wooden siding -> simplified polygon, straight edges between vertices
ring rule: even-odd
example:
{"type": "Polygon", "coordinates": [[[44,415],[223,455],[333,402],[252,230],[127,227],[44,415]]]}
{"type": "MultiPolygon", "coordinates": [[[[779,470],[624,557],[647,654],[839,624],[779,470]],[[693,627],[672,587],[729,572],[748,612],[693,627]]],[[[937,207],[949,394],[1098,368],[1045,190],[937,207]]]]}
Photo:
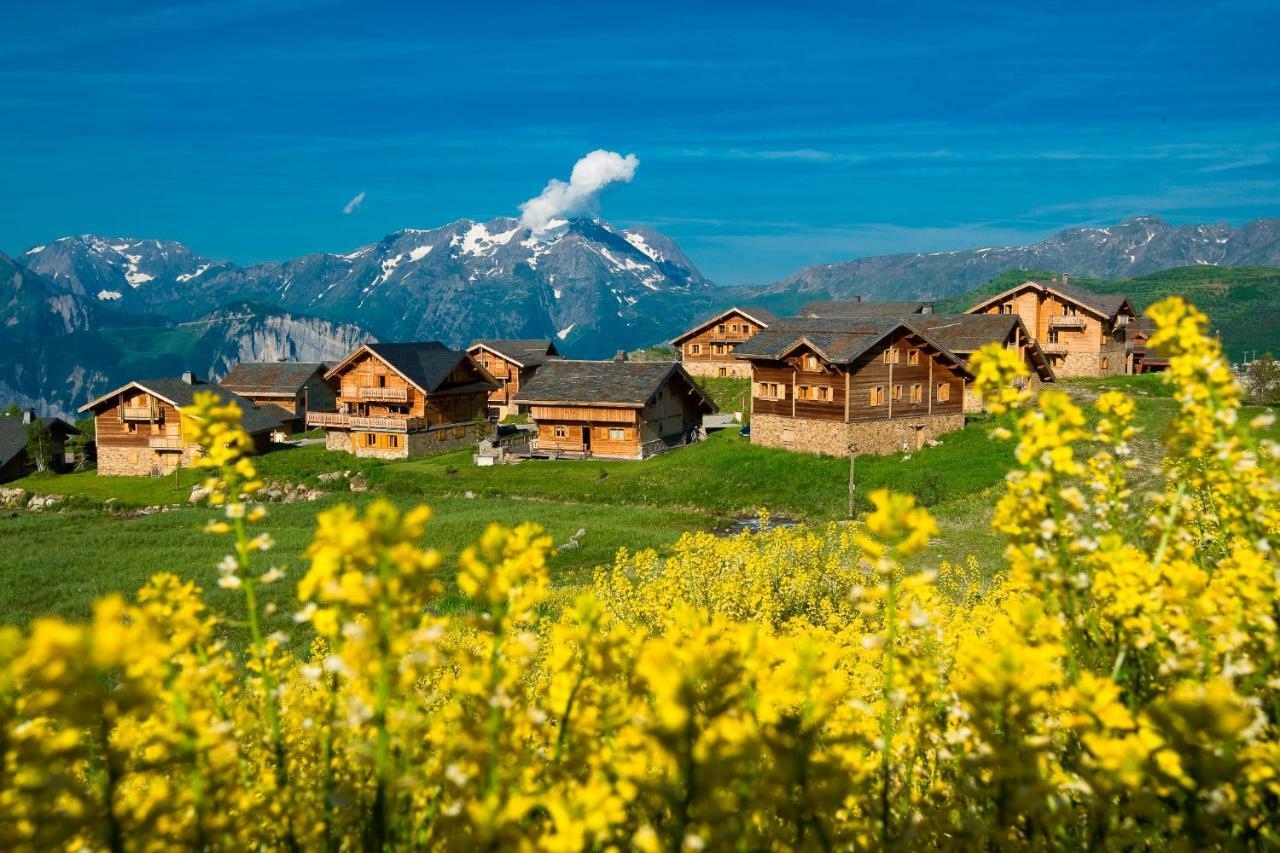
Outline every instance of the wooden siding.
{"type": "Polygon", "coordinates": [[[104,403],[95,414],[96,443],[101,447],[122,447],[149,451],[151,437],[167,437],[178,438],[182,435],[181,416],[176,407],[145,392],[130,389],[112,400],[104,403]],[[121,407],[128,408],[146,408],[155,413],[155,417],[147,420],[123,420],[121,407]]]}
{"type": "Polygon", "coordinates": [[[1106,368],[1101,367],[1101,358],[1123,363],[1126,359],[1125,336],[1127,325],[1116,320],[1102,318],[1093,310],[1051,292],[1046,292],[1032,285],[1027,285],[984,308],[982,313],[990,314],[1013,313],[1018,315],[1049,358],[1051,366],[1069,376],[1126,372],[1113,363],[1106,368]]]}
{"type": "Polygon", "coordinates": [[[890,344],[875,349],[847,367],[829,364],[814,352],[802,347],[782,361],[753,361],[752,413],[803,419],[850,422],[963,412],[964,383],[963,376],[942,360],[936,351],[902,329],[890,344]],[[819,388],[830,388],[830,400],[806,399],[800,395],[802,388],[819,388]],[[762,383],[776,383],[782,391],[777,398],[762,397],[762,383]],[[886,349],[897,352],[897,361],[890,363],[883,361],[886,349]],[[912,402],[913,385],[921,386],[920,402],[912,402]],[[877,388],[883,389],[883,402],[873,402],[873,391],[877,388]],[[912,351],[919,353],[918,364],[909,363],[912,351]],[[901,397],[894,399],[894,387],[901,387],[901,397]]]}
{"type": "Polygon", "coordinates": [[[763,327],[739,312],[733,312],[719,321],[706,325],[680,343],[681,361],[687,365],[698,363],[718,365],[736,365],[741,363],[731,355],[734,348],[749,339],[763,327]],[[722,346],[726,352],[719,354],[714,352],[716,345],[722,346]]]}
{"type": "Polygon", "coordinates": [[[516,397],[521,387],[533,376],[535,369],[527,367],[522,368],[513,361],[481,348],[476,348],[472,353],[473,358],[497,380],[499,386],[488,395],[489,404],[493,406],[507,406],[516,397]]]}

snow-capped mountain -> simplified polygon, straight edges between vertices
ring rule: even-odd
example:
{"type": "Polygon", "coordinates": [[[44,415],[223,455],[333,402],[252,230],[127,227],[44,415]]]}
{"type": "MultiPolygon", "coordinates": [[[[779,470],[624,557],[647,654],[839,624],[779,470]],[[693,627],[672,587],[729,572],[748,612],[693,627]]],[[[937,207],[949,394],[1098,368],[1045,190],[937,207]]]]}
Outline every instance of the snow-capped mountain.
{"type": "Polygon", "coordinates": [[[1257,219],[1235,228],[1226,224],[1173,226],[1156,216],[1139,216],[1108,227],[1085,227],[1066,229],[1043,241],[1022,246],[982,248],[943,252],[872,256],[845,262],[808,267],[781,281],[743,289],[742,293],[782,306],[812,298],[847,298],[857,295],[873,299],[929,298],[959,294],[1012,269],[1066,271],[1076,275],[1111,279],[1132,277],[1179,267],[1202,265],[1241,266],[1280,266],[1280,219],[1257,219]]]}
{"type": "Polygon", "coordinates": [[[713,287],[674,242],[650,228],[620,229],[592,219],[562,220],[536,235],[511,218],[481,223],[465,219],[439,228],[403,230],[345,254],[310,254],[289,261],[244,267],[211,261],[174,242],[89,236],[66,238],[27,251],[21,260],[68,293],[93,296],[111,305],[185,321],[233,300],[249,298],[320,317],[358,324],[385,340],[439,339],[460,346],[477,337],[554,336],[567,351],[582,355],[601,355],[654,340],[671,301],[712,292],[713,287]]]}

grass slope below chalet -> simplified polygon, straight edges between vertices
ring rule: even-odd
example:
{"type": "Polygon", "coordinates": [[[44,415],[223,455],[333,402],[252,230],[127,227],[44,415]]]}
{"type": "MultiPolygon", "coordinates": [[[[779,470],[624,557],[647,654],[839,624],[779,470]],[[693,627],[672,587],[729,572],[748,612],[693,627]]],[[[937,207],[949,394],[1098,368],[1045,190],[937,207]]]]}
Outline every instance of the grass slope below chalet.
{"type": "MultiPolygon", "coordinates": [[[[1173,269],[1129,279],[1108,280],[1071,276],[1072,284],[1101,292],[1125,294],[1140,314],[1152,304],[1172,295],[1183,295],[1209,317],[1211,331],[1219,334],[1226,354],[1235,361],[1241,359],[1246,352],[1280,349],[1280,269],[1262,267],[1240,268],[1198,266],[1173,269]]],[[[935,309],[940,313],[963,312],[981,299],[1000,293],[1029,279],[1048,281],[1051,273],[1037,270],[1013,270],[970,292],[938,301],[935,309]]]]}

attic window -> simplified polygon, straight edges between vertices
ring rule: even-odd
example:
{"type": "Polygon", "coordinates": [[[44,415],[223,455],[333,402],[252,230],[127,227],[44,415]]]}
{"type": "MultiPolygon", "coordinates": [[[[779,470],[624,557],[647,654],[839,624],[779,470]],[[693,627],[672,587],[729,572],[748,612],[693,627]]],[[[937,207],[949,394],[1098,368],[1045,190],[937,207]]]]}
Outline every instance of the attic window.
{"type": "Polygon", "coordinates": [[[717,332],[721,334],[726,333],[727,329],[726,324],[719,324],[717,327],[717,332]]]}
{"type": "Polygon", "coordinates": [[[900,362],[900,351],[894,347],[890,347],[884,351],[883,358],[884,363],[889,364],[895,364],[900,362]]]}
{"type": "Polygon", "coordinates": [[[908,358],[907,363],[910,365],[918,365],[920,362],[920,351],[917,349],[913,349],[908,352],[908,358]]]}
{"type": "Polygon", "coordinates": [[[1005,303],[1000,306],[1000,314],[1013,314],[1013,305],[1010,303],[1005,303]]]}
{"type": "Polygon", "coordinates": [[[819,370],[819,363],[817,357],[812,355],[809,355],[804,357],[803,363],[806,370],[815,371],[819,370]]]}
{"type": "Polygon", "coordinates": [[[743,334],[751,334],[753,328],[748,324],[743,324],[741,328],[743,334]]]}

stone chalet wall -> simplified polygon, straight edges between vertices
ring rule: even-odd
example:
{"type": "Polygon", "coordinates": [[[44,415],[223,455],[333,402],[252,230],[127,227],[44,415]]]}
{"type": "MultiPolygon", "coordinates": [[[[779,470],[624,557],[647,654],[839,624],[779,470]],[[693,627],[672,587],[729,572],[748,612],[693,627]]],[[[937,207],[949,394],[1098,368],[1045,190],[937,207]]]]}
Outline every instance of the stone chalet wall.
{"type": "MultiPolygon", "coordinates": [[[[488,424],[480,425],[469,423],[437,427],[400,434],[405,439],[398,449],[358,446],[353,454],[360,458],[399,459],[417,457],[466,448],[473,448],[476,443],[490,435],[488,424]],[[461,435],[455,435],[455,431],[461,431],[461,435]]],[[[351,433],[344,430],[326,430],[325,445],[327,450],[352,453],[351,433]]]]}
{"type": "Polygon", "coordinates": [[[787,417],[777,415],[755,414],[751,422],[751,440],[753,444],[820,455],[847,456],[850,443],[856,444],[859,455],[879,455],[917,449],[917,442],[926,442],[965,426],[964,414],[929,415],[908,418],[845,422],[787,417]]]}
{"type": "Polygon", "coordinates": [[[1055,373],[1062,378],[1089,377],[1101,377],[1123,375],[1128,371],[1128,356],[1124,344],[1118,342],[1102,347],[1098,352],[1069,352],[1062,361],[1055,365],[1055,373]],[[1109,364],[1106,370],[1101,368],[1101,359],[1105,356],[1109,358],[1109,364]]]}
{"type": "Polygon", "coordinates": [[[681,364],[690,375],[715,378],[719,376],[719,368],[724,367],[727,371],[727,378],[741,378],[750,379],[752,375],[751,362],[739,359],[729,358],[719,361],[709,361],[700,359],[682,360],[681,364]]]}
{"type": "Polygon", "coordinates": [[[125,447],[102,445],[97,446],[97,474],[104,476],[149,476],[155,473],[171,473],[176,467],[189,468],[200,454],[200,448],[196,445],[190,444],[185,446],[182,452],[159,452],[146,447],[125,447]]]}

